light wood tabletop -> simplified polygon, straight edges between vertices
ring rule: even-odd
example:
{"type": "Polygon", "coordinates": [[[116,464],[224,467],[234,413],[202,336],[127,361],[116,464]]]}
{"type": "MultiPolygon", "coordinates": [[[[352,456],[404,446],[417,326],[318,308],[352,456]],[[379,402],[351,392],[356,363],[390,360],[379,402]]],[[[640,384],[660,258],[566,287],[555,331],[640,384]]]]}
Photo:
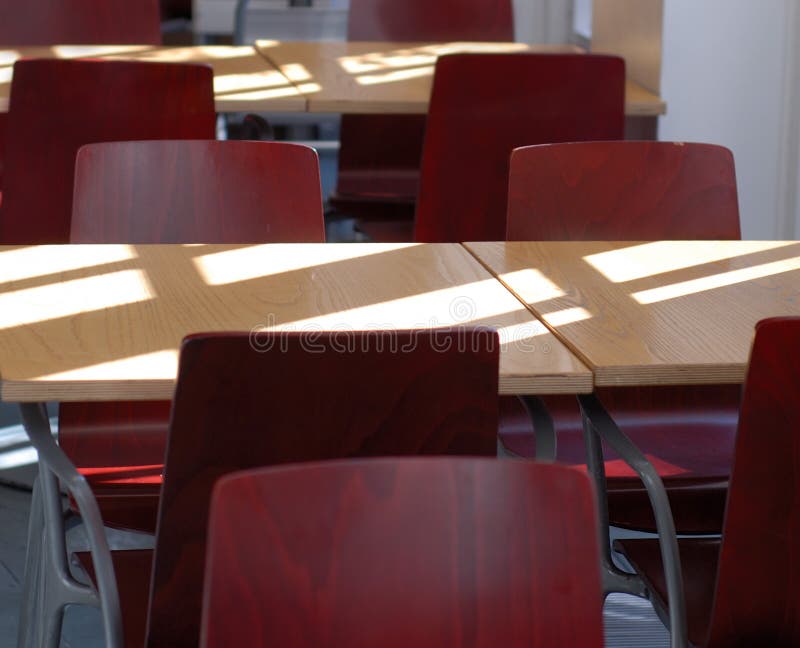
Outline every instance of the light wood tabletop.
{"type": "Polygon", "coordinates": [[[123,245],[0,247],[0,398],[6,401],[171,399],[177,367],[177,353],[181,339],[190,332],[235,330],[258,331],[268,328],[303,331],[433,327],[472,324],[498,328],[501,341],[500,393],[585,393],[592,390],[591,373],[507,290],[459,244],[282,244],[225,246],[213,245],[123,245]]]}
{"type": "Polygon", "coordinates": [[[663,242],[489,242],[464,244],[510,289],[568,345],[594,371],[595,385],[700,384],[743,382],[755,324],[770,316],[800,315],[800,241],[667,241],[663,242]]]}
{"type": "MultiPolygon", "coordinates": [[[[300,42],[256,41],[256,49],[301,88],[308,99],[308,112],[375,113],[426,113],[430,96],[433,71],[437,56],[445,54],[463,52],[522,52],[567,53],[584,52],[581,48],[569,45],[531,45],[523,43],[486,43],[464,42],[442,43],[336,42],[300,42]]],[[[626,113],[630,116],[657,116],[665,113],[666,105],[660,98],[629,80],[627,84],[626,113]]]]}
{"type": "Polygon", "coordinates": [[[166,47],[142,46],[81,46],[59,45],[50,47],[23,47],[0,50],[0,112],[7,111],[14,62],[20,58],[91,58],[169,62],[187,62],[210,64],[214,71],[215,104],[218,112],[250,112],[254,111],[301,112],[306,110],[306,100],[302,93],[305,89],[302,83],[292,83],[250,46],[234,47],[222,46],[166,47]]]}

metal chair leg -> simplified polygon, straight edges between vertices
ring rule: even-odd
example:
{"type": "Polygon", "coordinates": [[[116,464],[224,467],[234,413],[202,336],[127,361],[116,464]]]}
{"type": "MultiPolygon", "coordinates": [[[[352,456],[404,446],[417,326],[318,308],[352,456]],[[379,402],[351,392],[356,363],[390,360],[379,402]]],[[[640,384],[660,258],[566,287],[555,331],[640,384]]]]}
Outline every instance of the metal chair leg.
{"type": "Polygon", "coordinates": [[[88,485],[53,440],[46,409],[43,404],[20,404],[23,423],[33,445],[39,453],[40,473],[39,480],[41,517],[44,524],[43,544],[39,550],[41,558],[38,562],[38,596],[34,618],[27,619],[28,635],[33,631],[39,633],[35,645],[58,647],[64,608],[67,604],[99,605],[103,616],[105,645],[111,648],[120,648],[123,644],[120,604],[111,556],[98,506],[88,485]],[[97,578],[98,592],[74,579],[70,573],[64,531],[63,514],[58,483],[59,478],[75,499],[84,522],[97,578]]]}
{"type": "MultiPolygon", "coordinates": [[[[677,538],[668,498],[662,481],[656,470],[643,454],[618,427],[594,394],[577,396],[584,421],[589,423],[585,427],[601,436],[639,476],[647,492],[654,513],[665,574],[669,604],[671,648],[682,648],[688,645],[685,599],[677,538]]],[[[596,439],[596,445],[589,453],[594,465],[591,469],[604,503],[601,507],[601,521],[608,529],[608,520],[604,465],[599,440],[594,433],[589,433],[586,440],[596,439]]],[[[607,555],[610,561],[610,548],[607,555]]]]}
{"type": "Polygon", "coordinates": [[[41,565],[43,558],[43,542],[44,526],[39,477],[34,482],[29,518],[26,551],[26,557],[17,640],[17,648],[30,648],[35,645],[35,621],[38,617],[38,596],[41,589],[41,565]]]}
{"type": "Polygon", "coordinates": [[[552,462],[556,461],[557,438],[553,420],[546,406],[540,397],[529,395],[518,396],[532,420],[536,442],[536,460],[544,462],[552,462]]]}

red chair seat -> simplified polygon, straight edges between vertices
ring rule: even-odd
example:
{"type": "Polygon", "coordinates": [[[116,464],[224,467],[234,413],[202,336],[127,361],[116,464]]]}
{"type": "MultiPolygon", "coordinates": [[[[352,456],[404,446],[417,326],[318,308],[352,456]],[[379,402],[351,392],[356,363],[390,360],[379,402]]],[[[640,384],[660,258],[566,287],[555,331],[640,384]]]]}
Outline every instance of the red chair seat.
{"type": "MultiPolygon", "coordinates": [[[[693,388],[692,402],[681,409],[668,406],[687,390],[671,389],[651,392],[648,408],[638,408],[630,401],[637,396],[635,391],[620,394],[606,390],[599,391],[620,428],[641,448],[659,472],[667,488],[676,526],[683,533],[719,533],[722,527],[729,474],[733,453],[738,415],[738,386],[693,388]],[[714,402],[717,407],[709,408],[704,401],[714,402]]],[[[646,490],[632,469],[608,447],[604,449],[610,520],[612,525],[654,532],[655,524],[646,490]]],[[[580,414],[575,397],[546,397],[545,402],[553,417],[557,435],[557,461],[586,470],[585,446],[580,414]]],[[[500,440],[507,450],[522,457],[535,458],[535,441],[529,417],[520,403],[512,401],[501,415],[500,440]]]]}
{"type": "Polygon", "coordinates": [[[105,523],[110,526],[155,534],[158,500],[160,494],[170,408],[169,401],[122,402],[61,404],[59,425],[59,443],[78,469],[86,478],[96,496],[105,523]]]}
{"type": "MultiPolygon", "coordinates": [[[[121,607],[124,638],[124,646],[131,648],[141,648],[145,643],[147,614],[150,582],[154,552],[150,550],[126,550],[112,552],[112,559],[118,586],[121,607]]],[[[93,583],[97,585],[90,552],[78,552],[74,555],[93,583]]]]}
{"type": "MultiPolygon", "coordinates": [[[[710,624],[721,541],[717,539],[703,538],[679,539],[679,547],[686,600],[688,632],[689,641],[696,646],[702,646],[706,644],[710,624]]],[[[624,554],[637,572],[641,574],[654,598],[654,603],[664,611],[668,610],[666,585],[658,541],[654,539],[629,539],[614,542],[614,548],[624,554]]]]}

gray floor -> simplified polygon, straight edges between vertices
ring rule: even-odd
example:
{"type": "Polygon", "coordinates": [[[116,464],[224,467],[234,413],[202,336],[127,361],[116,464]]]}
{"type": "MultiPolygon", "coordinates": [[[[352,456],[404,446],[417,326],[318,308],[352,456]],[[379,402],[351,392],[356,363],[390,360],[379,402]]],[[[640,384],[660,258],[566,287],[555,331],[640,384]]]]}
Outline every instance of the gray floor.
{"type": "MultiPolygon", "coordinates": [[[[30,485],[35,474],[35,458],[18,425],[15,409],[0,403],[0,648],[10,648],[15,645],[18,611],[23,574],[28,511],[30,503],[30,493],[25,490],[30,485]]],[[[668,636],[648,602],[627,595],[613,595],[608,598],[604,610],[606,645],[610,648],[637,647],[658,648],[668,646],[668,636]]],[[[93,648],[102,646],[99,612],[91,608],[75,607],[67,611],[61,646],[70,647],[93,648]]],[[[151,546],[150,537],[109,530],[110,542],[114,548],[151,546]]],[[[79,524],[68,532],[69,545],[74,550],[85,549],[87,545],[79,524]]]]}

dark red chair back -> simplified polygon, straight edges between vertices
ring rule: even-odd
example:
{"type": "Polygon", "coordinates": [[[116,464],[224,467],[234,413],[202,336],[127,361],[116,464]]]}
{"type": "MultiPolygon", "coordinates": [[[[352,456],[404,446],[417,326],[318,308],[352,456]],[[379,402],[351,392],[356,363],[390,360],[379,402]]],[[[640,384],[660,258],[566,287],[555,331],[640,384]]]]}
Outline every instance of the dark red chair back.
{"type": "Polygon", "coordinates": [[[81,148],[77,157],[71,235],[71,242],[90,243],[196,243],[325,242],[318,158],[314,150],[305,146],[283,143],[236,141],[144,141],[93,144],[81,148]]]}
{"type": "Polygon", "coordinates": [[[69,240],[75,161],[79,147],[88,143],[108,141],[160,139],[213,139],[215,135],[215,116],[211,67],[201,65],[113,61],[23,60],[14,66],[6,142],[6,163],[3,182],[3,201],[0,207],[0,241],[5,244],[65,243],[69,240]]]}
{"type": "Polygon", "coordinates": [[[440,647],[461,645],[550,647],[557,646],[601,647],[603,643],[600,582],[593,493],[588,476],[561,466],[479,459],[390,459],[321,463],[240,473],[222,480],[215,489],[209,530],[202,647],[272,645],[313,647],[327,645],[440,647]]]}
{"type": "Polygon", "coordinates": [[[800,317],[764,319],[757,326],[742,402],[733,467],[731,475],[708,647],[759,645],[783,647],[800,645],[800,597],[797,592],[800,581],[800,505],[800,407],[800,317]]]}
{"type": "MultiPolygon", "coordinates": [[[[511,0],[403,0],[351,0],[348,27],[348,40],[357,41],[434,42],[463,41],[514,41],[514,24],[511,0]]],[[[397,198],[413,201],[418,191],[419,173],[426,119],[424,115],[342,115],[337,192],[341,197],[370,194],[376,199],[397,198]]]]}
{"type": "Polygon", "coordinates": [[[416,331],[330,332],[196,335],[186,339],[182,349],[172,415],[158,525],[148,631],[149,646],[196,646],[198,642],[209,501],[216,479],[233,471],[281,463],[361,456],[430,454],[492,455],[496,453],[498,367],[499,342],[495,331],[465,329],[457,331],[416,331]]]}
{"type": "Polygon", "coordinates": [[[404,41],[408,42],[431,41],[514,41],[514,23],[512,7],[510,0],[439,0],[433,4],[425,0],[407,0],[400,2],[393,0],[351,0],[348,21],[348,40],[361,41],[404,41]]]}
{"type": "Polygon", "coordinates": [[[423,158],[420,194],[417,208],[415,238],[424,242],[445,242],[501,240],[505,237],[509,163],[512,150],[522,145],[552,142],[622,138],[624,126],[625,63],[620,57],[574,54],[456,54],[439,58],[435,72],[423,158]]]}
{"type": "Polygon", "coordinates": [[[26,0],[0,0],[0,46],[26,46],[60,44],[161,44],[160,8],[158,0],[26,0]]]}
{"type": "Polygon", "coordinates": [[[510,168],[507,240],[621,240],[740,239],[740,231],[734,158],[730,150],[720,146],[690,143],[616,141],[612,142],[587,142],[530,146],[512,152],[510,168]]]}

